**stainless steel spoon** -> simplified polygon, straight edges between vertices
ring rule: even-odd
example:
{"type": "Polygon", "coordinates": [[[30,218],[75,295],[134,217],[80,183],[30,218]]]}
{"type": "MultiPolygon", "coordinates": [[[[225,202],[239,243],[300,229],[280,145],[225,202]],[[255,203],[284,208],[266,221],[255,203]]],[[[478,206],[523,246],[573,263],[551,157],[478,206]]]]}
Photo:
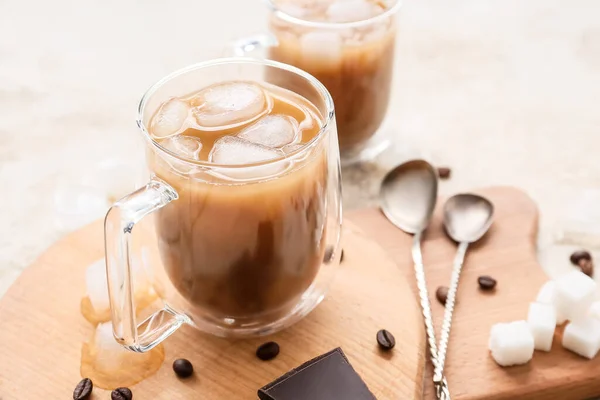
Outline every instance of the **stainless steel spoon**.
{"type": "MultiPolygon", "coordinates": [[[[413,235],[412,255],[422,311],[433,365],[437,369],[438,361],[438,350],[433,323],[430,303],[427,288],[420,244],[422,235],[429,223],[437,201],[438,177],[436,169],[430,164],[423,160],[413,160],[402,164],[390,171],[385,177],[380,188],[380,206],[385,216],[396,226],[402,230],[413,235]]],[[[435,388],[439,394],[442,389],[448,395],[444,397],[438,394],[438,399],[450,397],[445,379],[441,378],[435,388]]]]}
{"type": "Polygon", "coordinates": [[[447,234],[455,241],[460,244],[455,258],[451,280],[447,297],[439,347],[437,364],[434,371],[434,383],[444,381],[443,374],[456,294],[464,260],[469,244],[477,241],[488,231],[493,221],[494,207],[492,203],[484,197],[472,194],[459,194],[448,199],[444,207],[444,224],[447,234]]]}

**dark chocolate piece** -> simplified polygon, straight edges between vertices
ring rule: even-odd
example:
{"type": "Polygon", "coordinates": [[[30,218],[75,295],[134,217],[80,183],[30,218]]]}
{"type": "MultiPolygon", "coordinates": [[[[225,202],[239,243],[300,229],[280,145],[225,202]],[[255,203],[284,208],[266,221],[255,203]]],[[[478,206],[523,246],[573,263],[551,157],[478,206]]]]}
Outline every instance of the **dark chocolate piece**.
{"type": "Polygon", "coordinates": [[[271,383],[258,390],[258,397],[262,400],[332,400],[336,399],[351,400],[376,400],[375,396],[371,393],[364,382],[352,367],[341,349],[340,347],[313,359],[292,370],[271,383]]]}

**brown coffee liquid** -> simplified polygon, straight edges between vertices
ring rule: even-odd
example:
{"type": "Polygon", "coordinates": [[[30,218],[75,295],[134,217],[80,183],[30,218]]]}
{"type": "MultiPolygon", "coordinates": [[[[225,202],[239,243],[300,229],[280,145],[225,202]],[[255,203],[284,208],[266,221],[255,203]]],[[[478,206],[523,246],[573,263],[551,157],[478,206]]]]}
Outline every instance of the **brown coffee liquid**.
{"type": "Polygon", "coordinates": [[[320,142],[301,162],[285,158],[316,137],[324,121],[314,106],[301,96],[276,86],[246,82],[226,82],[179,99],[180,111],[189,106],[188,120],[173,118],[169,121],[160,115],[167,106],[159,110],[153,121],[160,129],[160,135],[150,130],[155,137],[165,134],[164,121],[180,127],[177,135],[158,140],[167,149],[181,150],[190,158],[225,165],[245,165],[275,158],[283,158],[279,163],[251,168],[224,169],[217,172],[183,166],[156,151],[148,155],[150,167],[157,176],[167,182],[177,191],[179,198],[158,211],[156,217],[156,229],[161,257],[170,282],[197,315],[206,314],[231,326],[272,322],[288,312],[313,282],[322,262],[324,249],[327,171],[325,163],[325,149],[320,142]],[[257,103],[253,97],[257,86],[262,96],[257,103]],[[182,146],[182,136],[190,146],[182,146]],[[233,85],[231,91],[225,90],[225,85],[233,85]],[[245,89],[235,85],[249,85],[245,89]],[[223,117],[222,111],[231,115],[223,117]]]}
{"type": "MultiPolygon", "coordinates": [[[[372,6],[366,10],[344,10],[344,1],[318,0],[281,0],[276,2],[282,10],[302,19],[327,23],[331,23],[331,27],[304,27],[282,20],[275,13],[270,21],[271,30],[277,38],[279,45],[269,48],[269,58],[298,67],[310,73],[323,83],[331,94],[335,105],[340,149],[342,153],[359,148],[374,135],[384,119],[388,106],[392,78],[395,42],[395,23],[391,17],[363,27],[339,29],[335,24],[360,20],[365,20],[385,12],[387,7],[383,1],[371,1],[365,0],[360,4],[372,6]],[[328,11],[335,8],[335,13],[328,11]]],[[[348,1],[349,6],[356,8],[356,1],[348,1]]]]}

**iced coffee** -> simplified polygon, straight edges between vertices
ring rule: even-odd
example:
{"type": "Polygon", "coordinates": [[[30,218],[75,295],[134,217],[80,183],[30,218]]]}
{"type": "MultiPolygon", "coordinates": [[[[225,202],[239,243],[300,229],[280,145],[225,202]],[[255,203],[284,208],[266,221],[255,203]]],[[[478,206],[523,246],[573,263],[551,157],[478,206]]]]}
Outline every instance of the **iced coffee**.
{"type": "Polygon", "coordinates": [[[323,83],[332,95],[335,104],[340,148],[343,156],[360,151],[377,131],[385,115],[388,105],[392,76],[396,27],[394,17],[397,1],[369,0],[275,0],[274,5],[279,12],[271,14],[270,29],[279,44],[270,48],[269,58],[299,67],[310,73],[323,83]]]}
{"type": "Polygon", "coordinates": [[[243,326],[248,321],[265,324],[276,320],[290,311],[313,282],[323,260],[325,235],[327,171],[325,147],[314,140],[324,123],[323,117],[315,106],[302,96],[272,84],[249,81],[226,81],[209,86],[185,96],[170,99],[161,105],[149,124],[149,133],[167,153],[150,150],[148,154],[150,169],[178,192],[178,198],[157,212],[156,225],[160,256],[170,283],[187,303],[188,307],[234,326],[243,326]]]}

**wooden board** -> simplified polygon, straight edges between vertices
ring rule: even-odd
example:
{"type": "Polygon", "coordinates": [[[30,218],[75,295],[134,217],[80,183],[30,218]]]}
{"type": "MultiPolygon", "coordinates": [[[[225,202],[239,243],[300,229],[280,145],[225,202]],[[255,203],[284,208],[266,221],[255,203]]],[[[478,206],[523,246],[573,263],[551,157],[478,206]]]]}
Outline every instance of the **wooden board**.
{"type": "MultiPolygon", "coordinates": [[[[547,279],[536,259],[535,247],[538,223],[538,210],[533,201],[523,192],[513,188],[498,187],[475,191],[487,197],[496,205],[495,222],[487,236],[469,250],[464,268],[458,295],[446,365],[446,374],[453,400],[503,400],[507,399],[568,400],[586,399],[600,394],[600,357],[589,361],[563,349],[560,343],[562,330],[557,330],[551,352],[535,352],[532,362],[524,366],[499,368],[489,355],[488,342],[490,327],[495,323],[526,319],[529,302],[534,300],[540,287],[547,279]],[[495,294],[478,291],[477,279],[481,275],[491,275],[499,281],[495,294]]],[[[443,314],[443,307],[435,300],[434,291],[440,285],[448,285],[456,246],[443,232],[441,214],[442,204],[438,204],[435,216],[426,236],[423,252],[436,329],[439,333],[443,314]]],[[[410,281],[416,296],[416,287],[410,251],[411,238],[390,224],[377,209],[368,209],[349,213],[349,219],[360,226],[364,232],[386,249],[410,281]]],[[[433,399],[430,368],[426,380],[426,399],[433,399]]]]}
{"type": "MultiPolygon", "coordinates": [[[[395,265],[378,245],[364,237],[352,223],[346,223],[344,236],[345,256],[329,295],[320,306],[302,321],[285,331],[268,338],[232,341],[208,336],[187,327],[176,333],[165,344],[166,359],[156,374],[132,387],[135,399],[204,399],[211,400],[234,399],[256,399],[257,389],[296,366],[318,355],[340,346],[373,393],[381,400],[421,398],[425,360],[423,331],[419,311],[408,284],[395,265]],[[180,356],[190,359],[198,372],[193,380],[179,381],[172,372],[171,363],[180,356]],[[268,340],[276,340],[281,346],[281,352],[275,360],[263,363],[254,356],[256,346],[268,340]],[[397,345],[391,353],[383,353],[378,350],[375,338],[377,331],[383,327],[396,335],[397,345]]],[[[102,223],[98,222],[70,235],[57,243],[28,268],[0,301],[0,399],[7,400],[28,398],[37,399],[70,399],[75,385],[80,379],[80,363],[82,346],[90,337],[94,329],[80,314],[80,301],[84,294],[84,271],[89,264],[103,257],[102,223]]],[[[111,395],[95,388],[92,399],[108,399],[111,395]]]]}

